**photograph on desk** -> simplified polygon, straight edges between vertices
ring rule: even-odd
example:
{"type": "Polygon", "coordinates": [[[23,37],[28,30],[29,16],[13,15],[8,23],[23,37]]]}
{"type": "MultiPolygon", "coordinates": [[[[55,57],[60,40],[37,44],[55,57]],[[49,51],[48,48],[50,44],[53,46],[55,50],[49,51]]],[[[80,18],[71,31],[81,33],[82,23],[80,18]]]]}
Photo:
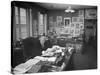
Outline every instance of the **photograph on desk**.
{"type": "Polygon", "coordinates": [[[35,2],[16,1],[12,1],[11,4],[11,33],[12,37],[11,44],[11,73],[14,74],[27,74],[34,73],[53,72],[71,71],[82,70],[93,69],[97,69],[98,65],[97,67],[97,6],[84,5],[64,4],[51,3],[35,2]]]}

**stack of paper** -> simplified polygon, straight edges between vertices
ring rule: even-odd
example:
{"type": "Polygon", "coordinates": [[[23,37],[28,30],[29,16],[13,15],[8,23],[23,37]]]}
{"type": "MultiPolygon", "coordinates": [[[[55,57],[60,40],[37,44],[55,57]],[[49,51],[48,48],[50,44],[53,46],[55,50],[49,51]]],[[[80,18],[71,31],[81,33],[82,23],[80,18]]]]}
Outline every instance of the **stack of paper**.
{"type": "Polygon", "coordinates": [[[31,59],[26,62],[19,65],[15,67],[13,73],[15,74],[19,74],[27,72],[29,69],[32,69],[30,68],[41,60],[35,59],[31,59]]]}

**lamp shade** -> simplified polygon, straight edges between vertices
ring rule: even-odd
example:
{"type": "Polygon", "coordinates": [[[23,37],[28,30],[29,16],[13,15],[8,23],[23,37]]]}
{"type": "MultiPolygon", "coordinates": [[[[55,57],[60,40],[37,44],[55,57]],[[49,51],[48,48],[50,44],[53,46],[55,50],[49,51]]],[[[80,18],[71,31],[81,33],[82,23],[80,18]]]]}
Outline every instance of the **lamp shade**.
{"type": "Polygon", "coordinates": [[[68,9],[65,10],[65,12],[69,12],[74,13],[76,11],[72,9],[70,5],[68,8],[68,9]]]}

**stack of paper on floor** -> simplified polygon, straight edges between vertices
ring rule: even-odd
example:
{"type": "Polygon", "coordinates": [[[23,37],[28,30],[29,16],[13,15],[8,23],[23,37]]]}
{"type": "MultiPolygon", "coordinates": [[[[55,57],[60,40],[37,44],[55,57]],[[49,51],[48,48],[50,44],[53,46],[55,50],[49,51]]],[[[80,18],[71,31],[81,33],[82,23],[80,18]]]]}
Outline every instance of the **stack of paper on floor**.
{"type": "Polygon", "coordinates": [[[31,69],[32,66],[36,64],[41,60],[37,59],[33,58],[35,59],[31,59],[26,62],[19,65],[14,68],[14,72],[12,73],[17,74],[19,74],[27,72],[30,68],[31,69]]]}

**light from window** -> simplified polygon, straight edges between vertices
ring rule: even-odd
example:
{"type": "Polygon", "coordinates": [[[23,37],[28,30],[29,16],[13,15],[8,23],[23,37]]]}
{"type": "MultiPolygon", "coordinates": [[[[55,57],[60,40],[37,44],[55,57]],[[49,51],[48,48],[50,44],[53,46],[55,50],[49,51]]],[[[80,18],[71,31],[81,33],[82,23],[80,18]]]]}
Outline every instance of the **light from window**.
{"type": "Polygon", "coordinates": [[[18,7],[15,7],[15,18],[16,24],[19,24],[19,20],[18,13],[18,7]]]}
{"type": "Polygon", "coordinates": [[[24,8],[20,8],[20,24],[26,24],[26,10],[24,8]]]}

